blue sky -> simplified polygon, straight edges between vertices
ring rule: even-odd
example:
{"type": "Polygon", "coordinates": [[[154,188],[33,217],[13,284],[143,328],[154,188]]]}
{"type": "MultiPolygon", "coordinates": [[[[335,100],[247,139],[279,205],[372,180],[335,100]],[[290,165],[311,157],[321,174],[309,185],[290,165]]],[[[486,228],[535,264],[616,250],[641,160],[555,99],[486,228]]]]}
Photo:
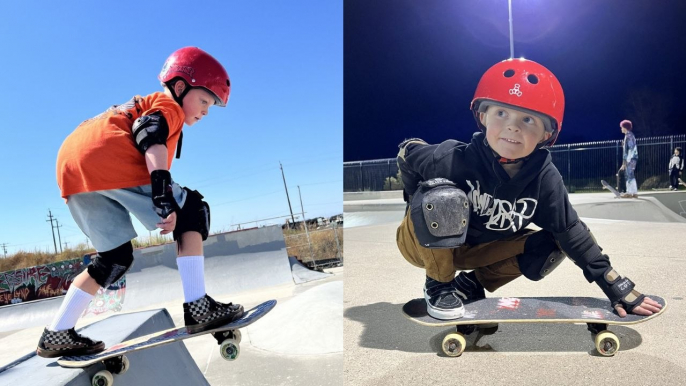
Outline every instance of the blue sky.
{"type": "MultiPolygon", "coordinates": [[[[278,162],[283,164],[293,211],[300,213],[299,184],[307,218],[342,213],[343,108],[343,22],[342,1],[299,0],[295,1],[207,1],[196,3],[176,1],[62,2],[0,2],[0,14],[4,15],[0,28],[0,71],[3,81],[0,105],[2,124],[0,131],[0,244],[6,243],[8,254],[21,250],[54,250],[48,210],[59,220],[62,241],[72,246],[87,240],[73,221],[56,185],[55,162],[60,144],[79,123],[133,97],[162,90],[156,77],[165,59],[176,49],[186,46],[199,46],[225,65],[232,82],[232,91],[227,108],[213,107],[201,123],[184,129],[182,158],[173,162],[171,174],[178,183],[200,191],[212,207],[212,232],[236,228],[231,225],[255,226],[255,221],[290,214],[278,162]]],[[[148,232],[134,219],[139,235],[148,237],[148,232]]],[[[284,222],[283,218],[259,222],[259,225],[284,222]]]]}

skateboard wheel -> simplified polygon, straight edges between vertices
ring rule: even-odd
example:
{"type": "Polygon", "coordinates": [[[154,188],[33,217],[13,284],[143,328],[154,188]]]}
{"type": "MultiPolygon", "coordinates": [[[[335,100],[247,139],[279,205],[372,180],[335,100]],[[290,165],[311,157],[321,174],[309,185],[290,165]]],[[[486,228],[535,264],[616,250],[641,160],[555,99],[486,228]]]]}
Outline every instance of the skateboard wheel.
{"type": "Polygon", "coordinates": [[[95,386],[109,386],[113,385],[113,375],[107,370],[101,370],[94,375],[92,379],[92,385],[95,386]]]}
{"type": "Polygon", "coordinates": [[[595,345],[598,352],[603,356],[612,356],[616,354],[619,349],[620,343],[616,335],[609,331],[605,330],[598,333],[595,338],[595,345]]]}
{"type": "Polygon", "coordinates": [[[463,352],[466,346],[466,341],[464,336],[458,333],[450,333],[443,338],[442,346],[443,352],[448,356],[452,357],[456,357],[460,356],[463,352]]]}
{"type": "Polygon", "coordinates": [[[220,348],[220,353],[223,359],[228,361],[232,361],[236,359],[239,355],[240,351],[239,344],[235,339],[228,339],[221,343],[220,348]]]}
{"type": "Polygon", "coordinates": [[[126,356],[122,356],[122,366],[120,371],[119,374],[123,374],[129,369],[130,365],[128,358],[126,356]]]}
{"type": "Polygon", "coordinates": [[[240,330],[234,330],[233,333],[233,339],[236,340],[237,344],[239,344],[242,340],[242,335],[240,330]]]}
{"type": "Polygon", "coordinates": [[[222,335],[224,339],[232,339],[236,340],[237,343],[240,343],[242,339],[242,335],[240,331],[241,330],[231,330],[224,332],[222,335]]]}

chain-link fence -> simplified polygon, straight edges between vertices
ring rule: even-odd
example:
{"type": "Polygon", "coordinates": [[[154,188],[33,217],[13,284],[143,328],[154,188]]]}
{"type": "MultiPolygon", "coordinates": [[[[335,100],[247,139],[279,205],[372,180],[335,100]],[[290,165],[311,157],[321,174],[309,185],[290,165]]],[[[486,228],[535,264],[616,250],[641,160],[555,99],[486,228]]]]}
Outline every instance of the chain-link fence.
{"type": "MultiPolygon", "coordinates": [[[[566,187],[569,192],[579,192],[598,191],[602,189],[601,179],[607,180],[610,184],[622,187],[622,183],[617,183],[617,173],[622,163],[622,140],[613,140],[563,145],[556,145],[550,148],[552,160],[562,175],[566,187]]],[[[668,164],[675,147],[679,146],[686,150],[686,134],[644,138],[637,138],[638,153],[639,157],[636,172],[637,182],[640,190],[646,190],[666,188],[669,184],[668,164]]],[[[366,161],[344,162],[344,192],[395,190],[402,189],[395,158],[366,161]]]]}
{"type": "Polygon", "coordinates": [[[334,222],[324,227],[311,227],[293,230],[289,229],[284,230],[284,238],[286,243],[288,255],[294,257],[308,267],[316,270],[343,265],[343,229],[338,223],[334,222]]]}

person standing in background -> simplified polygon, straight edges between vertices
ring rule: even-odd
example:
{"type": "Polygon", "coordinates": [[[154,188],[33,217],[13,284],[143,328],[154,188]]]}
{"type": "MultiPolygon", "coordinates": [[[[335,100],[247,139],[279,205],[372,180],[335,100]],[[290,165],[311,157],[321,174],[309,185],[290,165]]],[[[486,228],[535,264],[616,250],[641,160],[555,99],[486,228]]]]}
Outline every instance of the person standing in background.
{"type": "Polygon", "coordinates": [[[668,169],[670,176],[670,190],[676,191],[678,190],[679,178],[682,173],[684,165],[684,161],[681,157],[681,147],[676,147],[674,150],[673,156],[671,157],[668,169]]]}
{"type": "Polygon", "coordinates": [[[622,194],[622,198],[637,198],[637,185],[635,177],[635,170],[638,158],[636,139],[632,131],[633,128],[631,120],[624,120],[620,122],[621,131],[626,135],[623,142],[623,163],[620,172],[624,171],[626,179],[626,193],[622,194]]]}

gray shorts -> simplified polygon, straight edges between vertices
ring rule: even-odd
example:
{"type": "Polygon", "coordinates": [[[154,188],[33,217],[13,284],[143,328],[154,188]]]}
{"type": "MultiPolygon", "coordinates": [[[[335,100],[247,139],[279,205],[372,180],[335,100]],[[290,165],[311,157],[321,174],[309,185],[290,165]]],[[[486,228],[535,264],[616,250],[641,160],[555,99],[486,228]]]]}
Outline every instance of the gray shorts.
{"type": "MultiPolygon", "coordinates": [[[[89,192],[70,195],[67,199],[67,204],[72,216],[79,227],[90,240],[97,251],[102,252],[111,250],[137,237],[130,215],[131,213],[150,231],[157,229],[156,225],[161,220],[155,211],[152,201],[151,184],[137,187],[89,192]]],[[[181,208],[184,204],[187,193],[180,185],[172,183],[174,197],[181,208]]]]}

